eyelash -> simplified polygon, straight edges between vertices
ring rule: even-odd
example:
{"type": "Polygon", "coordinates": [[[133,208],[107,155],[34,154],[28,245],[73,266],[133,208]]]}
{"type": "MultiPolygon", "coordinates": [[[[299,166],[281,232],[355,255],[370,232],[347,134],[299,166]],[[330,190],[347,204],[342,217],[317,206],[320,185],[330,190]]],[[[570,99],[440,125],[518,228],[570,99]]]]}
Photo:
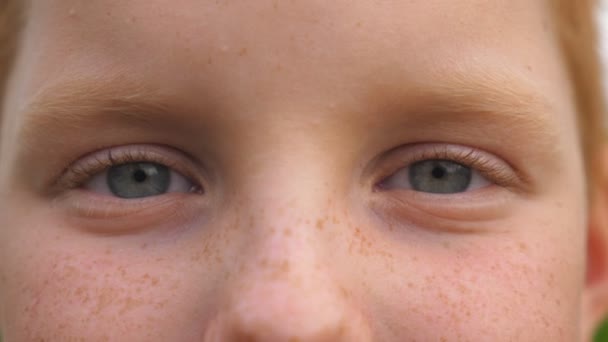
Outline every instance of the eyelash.
{"type": "MultiPolygon", "coordinates": [[[[499,186],[509,189],[514,189],[522,180],[521,176],[507,163],[477,149],[469,147],[433,143],[435,144],[417,144],[405,149],[401,148],[389,151],[389,155],[397,155],[387,166],[381,169],[381,177],[374,187],[375,191],[386,191],[382,185],[385,180],[397,172],[419,161],[435,159],[449,160],[469,167],[478,172],[489,181],[499,186]]],[[[167,147],[142,145],[138,146],[116,147],[92,153],[69,166],[63,172],[56,185],[58,189],[67,190],[81,187],[89,180],[100,173],[114,166],[135,162],[151,162],[161,164],[178,172],[198,186],[203,193],[204,189],[197,173],[193,171],[193,167],[184,167],[184,165],[193,164],[184,155],[180,158],[168,157],[167,154],[178,154],[179,152],[167,147]]]]}
{"type": "Polygon", "coordinates": [[[185,165],[192,164],[185,156],[177,157],[169,157],[166,155],[171,154],[175,155],[180,153],[170,148],[158,146],[145,146],[130,146],[109,148],[105,150],[98,151],[84,157],[66,168],[59,179],[56,185],[59,189],[75,189],[81,187],[95,176],[104,171],[112,167],[135,162],[148,162],[160,164],[176,171],[197,185],[201,190],[204,189],[200,181],[200,177],[193,171],[194,167],[185,165]]]}
{"type": "Polygon", "coordinates": [[[436,159],[443,160],[447,160],[461,164],[478,172],[489,181],[499,186],[509,189],[515,188],[521,178],[517,171],[507,163],[487,153],[477,149],[464,146],[440,144],[434,143],[432,144],[416,144],[404,149],[402,148],[389,152],[389,155],[397,154],[396,158],[391,159],[395,161],[389,163],[387,167],[383,169],[381,180],[375,186],[376,190],[388,190],[383,188],[382,184],[385,180],[401,170],[408,167],[417,162],[436,159]]]}

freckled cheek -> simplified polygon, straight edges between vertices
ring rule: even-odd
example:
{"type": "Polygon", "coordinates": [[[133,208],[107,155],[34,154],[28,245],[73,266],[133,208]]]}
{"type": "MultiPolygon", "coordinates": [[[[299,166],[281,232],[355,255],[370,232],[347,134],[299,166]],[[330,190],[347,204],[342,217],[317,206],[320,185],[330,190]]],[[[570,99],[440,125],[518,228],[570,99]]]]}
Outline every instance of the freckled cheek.
{"type": "Polygon", "coordinates": [[[48,251],[30,254],[26,258],[10,260],[12,264],[21,266],[15,268],[6,285],[11,295],[6,297],[7,327],[20,337],[28,339],[51,338],[62,340],[71,338],[106,339],[129,336],[143,338],[142,333],[162,336],[168,332],[163,326],[173,326],[171,319],[180,319],[176,313],[185,311],[182,306],[186,301],[182,298],[184,284],[189,281],[173,271],[161,257],[142,258],[114,255],[107,251],[82,250],[78,245],[61,248],[68,252],[48,251]]]}
{"type": "Polygon", "coordinates": [[[479,336],[494,336],[498,341],[507,332],[515,332],[513,336],[516,340],[549,340],[564,341],[574,337],[578,304],[577,299],[578,288],[575,281],[565,279],[568,273],[576,273],[575,265],[562,262],[569,256],[556,257],[557,253],[530,250],[533,246],[515,241],[507,242],[501,241],[484,241],[474,244],[453,242],[449,248],[438,247],[440,244],[427,244],[424,249],[414,245],[401,249],[407,252],[395,252],[397,272],[393,272],[376,286],[376,304],[381,303],[376,317],[382,317],[385,323],[413,338],[432,340],[450,339],[477,340],[479,336]]]}

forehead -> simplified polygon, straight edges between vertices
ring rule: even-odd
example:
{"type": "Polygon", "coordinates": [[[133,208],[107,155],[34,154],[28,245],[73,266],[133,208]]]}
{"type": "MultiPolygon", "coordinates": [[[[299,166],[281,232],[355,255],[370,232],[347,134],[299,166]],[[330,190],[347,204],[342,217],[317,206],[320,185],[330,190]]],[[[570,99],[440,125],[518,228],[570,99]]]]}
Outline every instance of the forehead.
{"type": "Polygon", "coordinates": [[[33,1],[26,36],[36,43],[31,46],[36,64],[47,67],[51,73],[77,69],[108,68],[119,69],[127,64],[132,68],[156,68],[160,65],[171,65],[173,73],[182,71],[182,77],[210,78],[246,82],[254,73],[257,86],[276,80],[276,72],[281,71],[282,79],[297,78],[300,85],[317,84],[326,76],[331,77],[336,74],[357,79],[374,74],[395,75],[396,68],[400,78],[428,78],[430,70],[440,74],[447,68],[464,68],[471,64],[493,63],[493,68],[509,66],[513,72],[533,68],[545,78],[554,70],[559,61],[544,58],[549,53],[557,51],[546,1],[505,0],[347,1],[197,1],[192,0],[164,1],[63,0],[59,1],[33,1]]]}

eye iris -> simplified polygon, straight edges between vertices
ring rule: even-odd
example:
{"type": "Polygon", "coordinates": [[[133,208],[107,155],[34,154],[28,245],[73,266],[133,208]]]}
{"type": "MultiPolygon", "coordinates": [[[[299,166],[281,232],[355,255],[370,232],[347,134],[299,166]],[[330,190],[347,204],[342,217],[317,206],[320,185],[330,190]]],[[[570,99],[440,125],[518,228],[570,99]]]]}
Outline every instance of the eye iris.
{"type": "Polygon", "coordinates": [[[409,181],[413,189],[417,191],[430,193],[445,194],[464,192],[470,186],[472,177],[472,170],[468,167],[449,160],[425,160],[412,164],[409,168],[409,181]]]}
{"type": "Polygon", "coordinates": [[[171,183],[170,170],[165,166],[154,163],[128,163],[112,167],[108,171],[107,184],[112,193],[116,196],[122,198],[137,198],[155,196],[163,194],[167,192],[171,183]]]}

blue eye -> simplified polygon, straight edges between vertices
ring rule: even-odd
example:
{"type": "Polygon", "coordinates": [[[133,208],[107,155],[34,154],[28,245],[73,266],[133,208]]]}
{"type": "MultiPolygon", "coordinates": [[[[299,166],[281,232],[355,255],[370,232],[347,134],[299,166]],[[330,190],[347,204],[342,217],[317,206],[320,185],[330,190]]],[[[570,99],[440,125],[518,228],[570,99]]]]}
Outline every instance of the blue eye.
{"type": "Polygon", "coordinates": [[[149,162],[130,162],[109,167],[104,171],[93,177],[89,182],[85,184],[85,188],[93,192],[125,199],[132,199],[156,196],[162,195],[171,192],[181,192],[185,193],[192,192],[195,187],[193,183],[180,174],[161,164],[149,162]]]}
{"type": "Polygon", "coordinates": [[[450,160],[436,159],[417,161],[407,167],[401,169],[383,181],[382,186],[389,189],[396,188],[409,189],[420,192],[436,194],[454,194],[476,189],[491,184],[485,179],[479,173],[470,167],[450,160]]]}
{"type": "Polygon", "coordinates": [[[413,189],[417,191],[424,192],[442,194],[459,193],[468,189],[471,183],[472,177],[472,172],[471,168],[465,166],[448,160],[428,160],[419,162],[412,164],[409,168],[409,181],[413,189]]]}
{"type": "Polygon", "coordinates": [[[114,195],[123,198],[137,198],[155,196],[166,193],[169,187],[171,180],[171,175],[169,170],[166,166],[150,163],[131,163],[112,167],[107,171],[107,183],[109,188],[114,195]]]}

